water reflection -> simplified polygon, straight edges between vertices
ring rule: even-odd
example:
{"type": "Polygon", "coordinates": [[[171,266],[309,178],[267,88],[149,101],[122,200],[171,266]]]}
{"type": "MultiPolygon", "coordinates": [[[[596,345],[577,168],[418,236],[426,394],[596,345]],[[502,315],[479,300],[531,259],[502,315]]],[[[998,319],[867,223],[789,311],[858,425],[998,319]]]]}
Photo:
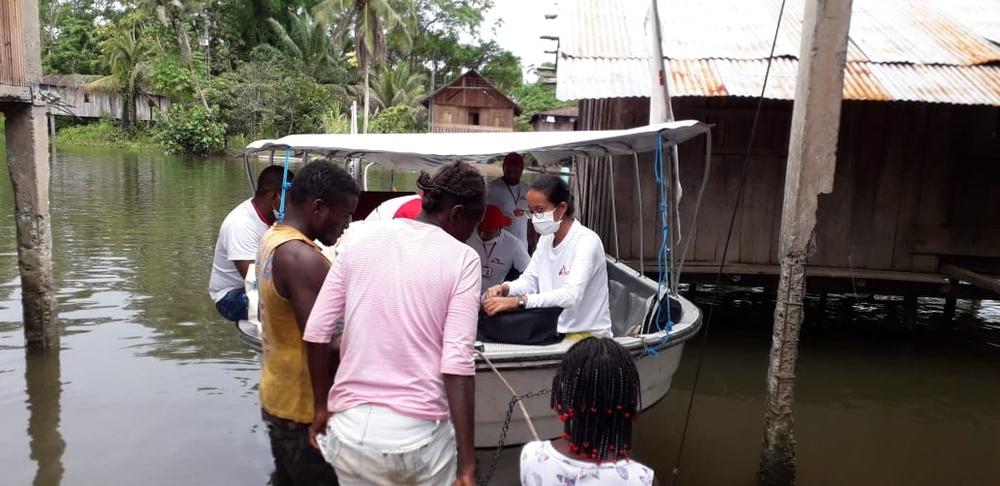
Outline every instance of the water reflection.
{"type": "MultiPolygon", "coordinates": [[[[263,484],[272,468],[266,435],[261,428],[256,386],[260,374],[256,356],[237,342],[232,327],[218,318],[206,290],[217,227],[229,210],[249,195],[239,161],[169,157],[147,152],[60,150],[52,166],[53,254],[63,352],[51,359],[24,355],[9,177],[0,175],[0,430],[5,432],[0,464],[4,484],[101,484],[124,481],[131,484],[263,484]]],[[[916,332],[900,332],[898,302],[830,297],[824,319],[810,320],[803,334],[796,411],[802,484],[981,484],[1000,474],[1000,387],[996,386],[1000,371],[1000,304],[961,301],[953,325],[935,326],[943,301],[924,300],[916,332]]],[[[763,389],[772,308],[767,293],[751,291],[727,294],[715,317],[682,469],[682,484],[752,484],[760,445],[763,389]]],[[[643,417],[637,435],[637,454],[664,476],[672,466],[698,350],[694,344],[687,349],[670,394],[643,417]]],[[[373,185],[386,188],[389,174],[373,173],[373,185]]],[[[516,468],[516,452],[500,459],[516,468]]],[[[412,184],[412,177],[396,177],[399,186],[412,184]]],[[[704,305],[709,294],[700,293],[697,300],[704,305]]]]}
{"type": "Polygon", "coordinates": [[[61,482],[64,470],[61,460],[66,446],[59,429],[62,386],[60,378],[60,358],[58,353],[46,353],[34,351],[25,351],[25,379],[29,417],[27,430],[30,441],[31,459],[38,463],[33,483],[36,486],[58,486],[61,482]]]}

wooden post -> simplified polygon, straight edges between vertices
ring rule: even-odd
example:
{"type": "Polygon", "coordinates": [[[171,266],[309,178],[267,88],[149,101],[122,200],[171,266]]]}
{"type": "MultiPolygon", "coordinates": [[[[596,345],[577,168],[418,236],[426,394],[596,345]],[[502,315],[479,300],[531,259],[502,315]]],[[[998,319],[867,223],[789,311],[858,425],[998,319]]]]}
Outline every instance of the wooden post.
{"type": "MultiPolygon", "coordinates": [[[[2,106],[6,117],[5,137],[8,168],[14,192],[17,251],[21,282],[23,314],[26,342],[28,349],[47,349],[58,350],[59,336],[55,295],[52,286],[51,245],[52,240],[49,218],[49,162],[46,104],[32,94],[32,98],[2,106]]],[[[27,87],[33,86],[32,93],[37,93],[42,72],[41,68],[38,3],[30,0],[0,0],[8,8],[20,14],[20,35],[18,48],[23,54],[21,61],[27,87]]]]}
{"type": "Polygon", "coordinates": [[[918,299],[916,294],[908,293],[904,295],[903,304],[903,319],[904,327],[908,330],[915,328],[917,313],[918,299]]]}
{"type": "Polygon", "coordinates": [[[52,285],[51,252],[51,231],[49,217],[49,170],[46,107],[27,104],[16,104],[9,107],[6,112],[6,139],[8,168],[13,184],[18,261],[21,277],[22,301],[26,341],[28,348],[58,349],[59,331],[56,320],[56,301],[52,285]]]}
{"type": "Polygon", "coordinates": [[[949,279],[948,290],[945,300],[943,312],[943,320],[945,324],[950,323],[954,318],[956,313],[957,303],[956,290],[960,284],[959,280],[951,278],[953,279],[949,279]]]}
{"type": "Polygon", "coordinates": [[[765,427],[758,479],[764,485],[795,485],[795,446],[792,411],[799,332],[803,317],[803,300],[805,292],[805,266],[814,248],[814,231],[819,193],[830,193],[833,187],[843,85],[843,69],[845,61],[852,0],[810,0],[805,3],[795,100],[793,111],[784,193],[779,252],[781,266],[767,379],[767,393],[765,401],[765,427]]]}

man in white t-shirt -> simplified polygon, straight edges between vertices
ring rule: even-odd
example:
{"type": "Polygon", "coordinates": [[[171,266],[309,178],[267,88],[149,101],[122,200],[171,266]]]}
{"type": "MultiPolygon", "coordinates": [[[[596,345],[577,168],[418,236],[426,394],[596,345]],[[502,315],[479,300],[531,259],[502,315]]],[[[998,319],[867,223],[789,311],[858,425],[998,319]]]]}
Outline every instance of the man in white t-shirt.
{"type": "MultiPolygon", "coordinates": [[[[283,167],[275,165],[265,168],[259,175],[254,196],[242,202],[228,214],[221,225],[216,245],[208,290],[218,312],[227,320],[236,321],[247,319],[248,314],[248,303],[244,283],[250,264],[254,262],[261,237],[276,220],[275,211],[279,208],[281,189],[283,178],[283,167]]],[[[293,173],[289,170],[288,181],[292,181],[293,173]]]]}
{"type": "MultiPolygon", "coordinates": [[[[504,229],[510,226],[511,220],[503,214],[499,208],[491,205],[487,207],[484,217],[477,230],[467,242],[478,254],[481,262],[482,270],[482,290],[484,291],[490,287],[504,282],[512,268],[519,274],[524,271],[530,260],[525,244],[519,240],[512,234],[504,229]]],[[[509,279],[513,280],[517,276],[513,276],[509,279]]]]}
{"type": "Polygon", "coordinates": [[[521,183],[521,178],[524,168],[524,160],[520,154],[511,152],[505,156],[503,162],[503,177],[490,182],[487,187],[487,204],[497,206],[512,222],[509,231],[528,248],[528,224],[526,196],[528,188],[521,183]]]}

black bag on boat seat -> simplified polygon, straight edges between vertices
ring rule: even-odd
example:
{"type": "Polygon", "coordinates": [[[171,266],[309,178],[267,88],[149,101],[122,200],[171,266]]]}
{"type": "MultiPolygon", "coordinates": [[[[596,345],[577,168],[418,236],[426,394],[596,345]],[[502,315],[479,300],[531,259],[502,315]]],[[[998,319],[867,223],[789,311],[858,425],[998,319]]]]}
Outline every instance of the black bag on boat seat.
{"type": "Polygon", "coordinates": [[[513,311],[502,313],[491,317],[481,311],[479,316],[478,331],[480,341],[510,344],[535,345],[544,345],[556,343],[563,339],[563,335],[557,332],[557,326],[558,318],[563,309],[559,307],[548,307],[513,311]]]}

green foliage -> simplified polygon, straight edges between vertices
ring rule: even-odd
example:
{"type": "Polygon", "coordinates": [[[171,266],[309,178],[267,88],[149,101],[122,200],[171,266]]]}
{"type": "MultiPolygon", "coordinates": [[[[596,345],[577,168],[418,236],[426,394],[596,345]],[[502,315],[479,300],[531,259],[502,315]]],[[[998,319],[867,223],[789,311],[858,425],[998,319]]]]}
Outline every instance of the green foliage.
{"type": "Polygon", "coordinates": [[[339,105],[335,105],[321,116],[321,121],[324,133],[339,134],[343,134],[350,133],[351,129],[350,124],[350,115],[342,112],[339,105]]]}
{"type": "Polygon", "coordinates": [[[370,123],[369,130],[370,133],[413,133],[426,131],[417,115],[418,112],[412,106],[406,105],[396,105],[383,110],[377,113],[370,123]]]}
{"type": "Polygon", "coordinates": [[[343,25],[334,30],[332,38],[329,33],[331,29],[327,23],[315,20],[307,12],[291,16],[289,29],[273,18],[266,19],[277,39],[276,48],[290,65],[298,66],[303,72],[321,83],[330,83],[346,78],[347,53],[343,25]]]}
{"type": "Polygon", "coordinates": [[[522,85],[523,77],[519,58],[509,51],[501,50],[498,52],[494,53],[487,59],[479,70],[482,75],[493,83],[497,88],[506,93],[522,85]]]}
{"type": "Polygon", "coordinates": [[[169,96],[174,103],[194,100],[195,94],[194,83],[190,72],[177,55],[164,54],[156,57],[151,64],[149,72],[150,86],[153,92],[169,96]]]}
{"type": "Polygon", "coordinates": [[[400,42],[407,47],[411,41],[401,12],[406,13],[410,7],[409,0],[320,0],[313,9],[317,19],[329,25],[353,25],[353,41],[357,58],[361,66],[368,67],[379,64],[386,59],[386,32],[395,30],[399,36],[400,42]]]}
{"type": "Polygon", "coordinates": [[[554,87],[545,85],[539,80],[534,83],[520,86],[511,92],[511,97],[522,107],[523,111],[521,115],[515,120],[517,130],[522,131],[529,131],[532,129],[529,121],[532,116],[543,111],[576,105],[576,101],[561,101],[556,98],[554,87]]]}
{"type": "Polygon", "coordinates": [[[418,110],[426,94],[424,86],[425,79],[422,73],[411,73],[410,66],[403,61],[393,66],[383,66],[371,81],[371,98],[378,110],[397,105],[406,105],[418,110]]]}
{"type": "Polygon", "coordinates": [[[220,151],[224,147],[226,127],[218,118],[214,110],[207,110],[197,105],[186,107],[180,104],[172,105],[170,112],[162,116],[154,130],[153,137],[163,150],[170,153],[182,153],[203,155],[220,151]]]}
{"type": "Polygon", "coordinates": [[[137,147],[149,144],[148,134],[144,130],[126,131],[118,127],[109,119],[102,119],[92,123],[75,125],[59,129],[54,138],[56,145],[126,147],[137,147]]]}
{"type": "Polygon", "coordinates": [[[478,32],[495,0],[201,0],[39,0],[44,68],[47,73],[105,74],[87,90],[119,93],[122,97],[122,126],[131,127],[135,122],[135,101],[142,92],[167,94],[178,111],[167,116],[177,129],[178,117],[194,114],[189,105],[210,106],[230,137],[247,136],[259,137],[318,131],[346,131],[345,107],[370,93],[373,131],[421,131],[427,114],[419,103],[429,90],[429,66],[435,66],[435,88],[474,68],[509,94],[522,84],[519,59],[493,42],[483,42],[478,32]]]}
{"type": "Polygon", "coordinates": [[[100,38],[93,26],[93,20],[71,16],[63,21],[58,30],[51,39],[47,39],[44,48],[46,54],[43,63],[43,72],[50,74],[98,74],[105,69],[107,65],[100,55],[98,47],[100,38]]]}
{"type": "Polygon", "coordinates": [[[263,59],[241,64],[236,70],[214,77],[205,92],[211,106],[218,106],[221,120],[227,125],[230,134],[251,134],[263,136],[279,136],[291,133],[303,133],[316,132],[322,128],[322,118],[338,100],[334,96],[333,90],[318,83],[312,78],[300,72],[290,71],[281,60],[266,60],[266,54],[263,59]]]}

